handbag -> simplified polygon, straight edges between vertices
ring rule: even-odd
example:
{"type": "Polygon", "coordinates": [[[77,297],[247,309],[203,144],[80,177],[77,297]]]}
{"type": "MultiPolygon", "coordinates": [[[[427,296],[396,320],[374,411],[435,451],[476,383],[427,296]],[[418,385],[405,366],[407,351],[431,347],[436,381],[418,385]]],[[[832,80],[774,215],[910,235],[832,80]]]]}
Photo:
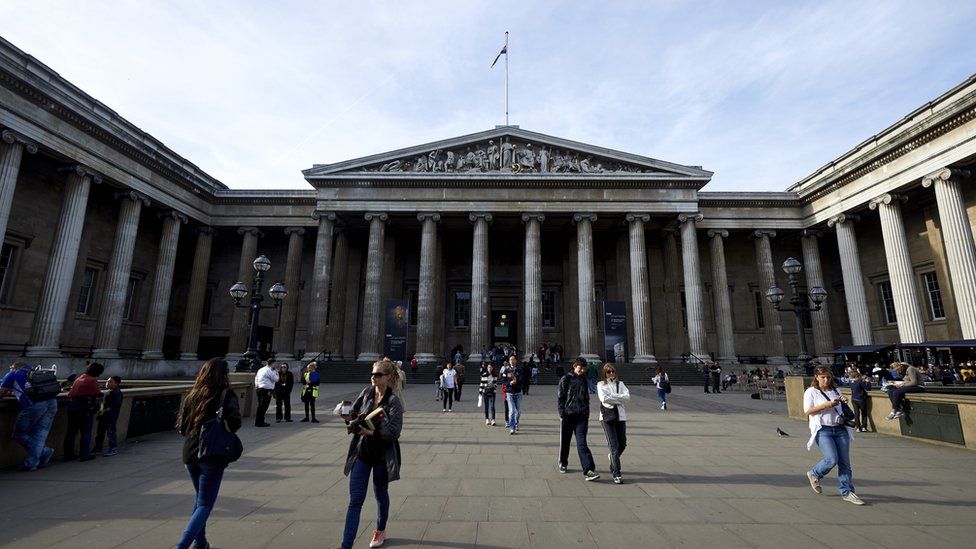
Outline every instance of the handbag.
{"type": "MultiPolygon", "coordinates": [[[[601,411],[602,413],[602,419],[604,422],[615,421],[619,420],[619,414],[618,407],[619,406],[615,405],[610,408],[602,407],[601,411]]],[[[619,382],[618,380],[616,386],[619,393],[619,382]]]]}
{"type": "Polygon", "coordinates": [[[198,436],[198,450],[197,457],[202,461],[230,463],[237,461],[243,453],[243,445],[236,433],[231,432],[223,419],[224,406],[229,388],[225,388],[221,395],[221,405],[217,411],[216,416],[205,421],[201,424],[198,436]]]}
{"type": "Polygon", "coordinates": [[[665,373],[665,378],[660,382],[661,387],[665,392],[665,394],[670,394],[672,391],[672,387],[670,382],[669,379],[665,373]]]}
{"type": "MultiPolygon", "coordinates": [[[[840,401],[842,419],[841,424],[842,426],[854,428],[856,426],[855,419],[855,415],[852,409],[844,401],[840,401]]],[[[823,391],[818,389],[825,398],[829,401],[832,400],[823,391]]]]}

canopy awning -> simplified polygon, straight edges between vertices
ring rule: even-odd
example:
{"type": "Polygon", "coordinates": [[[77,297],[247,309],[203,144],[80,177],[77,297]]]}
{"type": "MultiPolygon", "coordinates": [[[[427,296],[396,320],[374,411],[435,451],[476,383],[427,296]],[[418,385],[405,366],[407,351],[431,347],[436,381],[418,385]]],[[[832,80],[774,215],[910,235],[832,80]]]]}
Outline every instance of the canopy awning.
{"type": "Polygon", "coordinates": [[[830,354],[866,354],[883,352],[896,346],[893,344],[882,344],[880,345],[860,345],[840,347],[830,352],[830,354]]]}
{"type": "Polygon", "coordinates": [[[949,340],[945,341],[931,341],[919,343],[907,344],[901,344],[900,347],[907,348],[951,348],[976,347],[976,340],[949,340]]]}

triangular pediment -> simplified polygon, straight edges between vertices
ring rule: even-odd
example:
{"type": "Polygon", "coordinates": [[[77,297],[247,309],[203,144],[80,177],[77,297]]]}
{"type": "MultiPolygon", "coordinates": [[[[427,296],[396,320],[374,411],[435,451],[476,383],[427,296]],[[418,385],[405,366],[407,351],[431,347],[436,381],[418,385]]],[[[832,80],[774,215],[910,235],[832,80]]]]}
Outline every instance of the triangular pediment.
{"type": "Polygon", "coordinates": [[[314,166],[302,173],[309,179],[356,176],[366,174],[371,176],[390,177],[421,175],[428,177],[471,175],[511,175],[624,176],[708,178],[713,174],[696,166],[686,166],[528,131],[514,126],[501,126],[492,130],[332,164],[314,166]]]}

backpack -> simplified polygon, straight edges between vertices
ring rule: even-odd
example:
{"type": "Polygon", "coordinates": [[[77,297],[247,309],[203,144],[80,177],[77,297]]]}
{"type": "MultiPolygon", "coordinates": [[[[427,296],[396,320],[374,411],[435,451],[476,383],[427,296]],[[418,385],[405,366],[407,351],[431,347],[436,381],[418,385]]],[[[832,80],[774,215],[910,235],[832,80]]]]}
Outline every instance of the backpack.
{"type": "Polygon", "coordinates": [[[27,383],[24,389],[24,394],[34,403],[49,400],[58,396],[61,391],[61,386],[57,379],[56,369],[46,370],[38,368],[33,368],[27,375],[27,383]]]}

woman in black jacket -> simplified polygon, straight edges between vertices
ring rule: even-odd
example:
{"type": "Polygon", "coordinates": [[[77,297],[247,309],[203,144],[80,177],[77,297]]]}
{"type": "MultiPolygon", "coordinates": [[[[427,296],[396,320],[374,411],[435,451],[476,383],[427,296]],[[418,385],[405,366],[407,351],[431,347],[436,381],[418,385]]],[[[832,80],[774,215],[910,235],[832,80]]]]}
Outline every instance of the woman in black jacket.
{"type": "Polygon", "coordinates": [[[341,548],[350,549],[358,533],[361,509],[366,497],[367,487],[371,473],[373,478],[373,490],[377,505],[377,522],[369,547],[380,547],[384,542],[390,502],[388,490],[388,483],[399,479],[401,460],[400,447],[398,441],[402,427],[403,409],[400,400],[393,390],[398,381],[399,371],[389,359],[384,359],[373,364],[371,376],[371,386],[364,389],[353,405],[349,416],[342,416],[348,424],[362,414],[368,414],[378,407],[382,407],[386,413],[373,420],[374,429],[370,430],[363,426],[358,427],[351,440],[344,471],[349,478],[350,500],[347,512],[341,548]]]}
{"type": "Polygon", "coordinates": [[[222,359],[211,359],[203,364],[189,393],[183,400],[177,422],[178,431],[185,437],[182,456],[196,493],[195,507],[177,547],[181,549],[188,549],[193,543],[197,549],[209,549],[205,531],[206,522],[215,505],[226,463],[222,461],[201,460],[198,456],[200,431],[202,423],[216,416],[221,408],[223,422],[231,432],[237,432],[242,422],[237,395],[230,389],[228,364],[222,359]]]}
{"type": "Polygon", "coordinates": [[[292,422],[291,415],[291,394],[294,383],[294,377],[292,372],[290,372],[287,363],[282,363],[279,368],[278,377],[278,382],[275,383],[274,393],[276,401],[276,423],[284,422],[292,422]]]}

